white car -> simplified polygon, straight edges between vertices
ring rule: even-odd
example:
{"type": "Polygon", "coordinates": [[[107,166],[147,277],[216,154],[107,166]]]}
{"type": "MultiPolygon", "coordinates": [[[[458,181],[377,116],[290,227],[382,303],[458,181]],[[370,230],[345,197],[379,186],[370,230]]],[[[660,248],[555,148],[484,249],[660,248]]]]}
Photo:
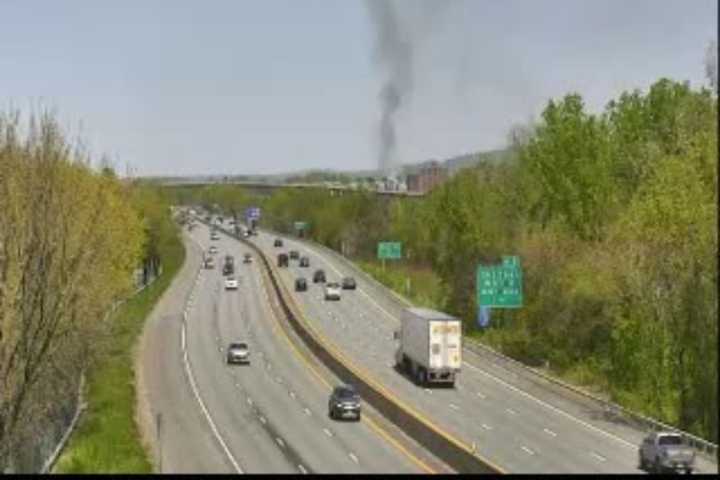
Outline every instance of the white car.
{"type": "Polygon", "coordinates": [[[235,277],[231,276],[226,278],[225,283],[225,289],[228,290],[237,290],[238,288],[238,281],[235,277]]]}
{"type": "Polygon", "coordinates": [[[208,253],[211,255],[217,254],[218,252],[218,248],[215,246],[213,245],[209,247],[208,253]]]}
{"type": "Polygon", "coordinates": [[[341,287],[339,283],[331,282],[325,284],[325,300],[340,300],[341,292],[341,287]]]}

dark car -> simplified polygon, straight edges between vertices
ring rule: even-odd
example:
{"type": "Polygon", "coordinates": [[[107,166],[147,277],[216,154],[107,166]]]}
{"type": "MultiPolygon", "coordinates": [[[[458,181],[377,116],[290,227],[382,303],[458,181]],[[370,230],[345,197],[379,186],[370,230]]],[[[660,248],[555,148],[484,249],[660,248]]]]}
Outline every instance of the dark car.
{"type": "Polygon", "coordinates": [[[281,267],[288,267],[289,260],[288,259],[288,255],[284,253],[282,253],[278,255],[278,266],[281,267]]]}
{"type": "Polygon", "coordinates": [[[328,409],[330,418],[335,419],[350,417],[354,418],[357,422],[361,420],[361,410],[360,397],[353,387],[348,385],[343,385],[334,388],[329,398],[328,409]]]}
{"type": "Polygon", "coordinates": [[[344,277],[342,281],[342,289],[353,290],[357,289],[356,288],[356,283],[353,277],[344,277]]]}
{"type": "Polygon", "coordinates": [[[325,273],[323,270],[319,269],[314,272],[313,279],[313,283],[324,283],[326,280],[325,273]]]}
{"type": "Polygon", "coordinates": [[[295,291],[307,291],[307,282],[305,278],[301,277],[300,277],[296,279],[295,284],[295,291]]]}
{"type": "Polygon", "coordinates": [[[229,263],[225,263],[223,267],[223,275],[227,276],[228,275],[232,275],[234,272],[234,268],[233,264],[229,263]]]}
{"type": "Polygon", "coordinates": [[[245,253],[243,263],[248,264],[252,262],[252,257],[250,253],[245,253]]]}
{"type": "Polygon", "coordinates": [[[305,256],[304,256],[300,258],[299,266],[302,267],[308,267],[310,266],[309,257],[305,256]]]}
{"type": "Polygon", "coordinates": [[[278,238],[277,237],[274,241],[274,247],[281,247],[283,246],[283,242],[282,239],[278,238]]]}
{"type": "Polygon", "coordinates": [[[288,253],[290,254],[290,259],[298,259],[299,257],[299,252],[296,250],[292,250],[288,253]]]}

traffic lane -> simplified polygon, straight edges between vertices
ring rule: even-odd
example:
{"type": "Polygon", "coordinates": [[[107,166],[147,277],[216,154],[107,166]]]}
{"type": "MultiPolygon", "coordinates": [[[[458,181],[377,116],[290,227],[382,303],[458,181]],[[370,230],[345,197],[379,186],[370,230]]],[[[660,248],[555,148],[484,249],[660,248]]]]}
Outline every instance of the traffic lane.
{"type": "MultiPolygon", "coordinates": [[[[596,404],[579,399],[571,398],[551,386],[544,385],[544,380],[540,380],[530,374],[516,373],[513,369],[506,366],[500,361],[491,361],[464,348],[465,364],[504,379],[508,383],[554,407],[597,429],[616,437],[616,441],[621,444],[628,443],[632,445],[632,449],[636,449],[644,437],[645,433],[623,422],[607,416],[602,408],[596,404]]],[[[356,276],[358,287],[363,295],[376,307],[383,325],[387,320],[393,329],[399,327],[399,319],[404,305],[392,293],[373,283],[365,282],[362,276],[356,276]],[[375,291],[378,295],[367,295],[375,291]]],[[[340,260],[316,247],[312,247],[293,239],[288,244],[290,248],[312,252],[323,260],[326,267],[340,275],[354,275],[354,270],[345,263],[345,259],[340,260]]],[[[718,464],[699,454],[697,462],[699,472],[718,472],[718,464]]]]}
{"type": "Polygon", "coordinates": [[[154,452],[160,456],[160,473],[228,473],[234,471],[217,444],[189,388],[182,364],[180,339],[181,322],[186,296],[193,286],[199,263],[196,244],[183,235],[187,255],[185,262],[175,278],[151,313],[145,325],[139,349],[139,364],[138,395],[144,395],[147,400],[148,413],[140,403],[141,417],[147,414],[150,418],[140,423],[145,437],[152,440],[154,452]],[[156,426],[160,414],[159,432],[156,426]]]}
{"type": "MultiPolygon", "coordinates": [[[[360,457],[360,463],[371,461],[370,465],[366,463],[365,468],[374,473],[423,473],[419,466],[378,434],[364,421],[358,423],[336,422],[329,419],[326,408],[327,402],[332,386],[331,382],[336,385],[340,383],[337,378],[320,380],[319,374],[311,373],[309,365],[305,368],[298,362],[299,354],[290,347],[290,340],[277,324],[267,302],[260,302],[261,295],[251,296],[256,302],[257,308],[262,308],[262,312],[257,318],[266,319],[269,325],[259,331],[268,338],[270,347],[281,352],[280,358],[287,358],[281,365],[286,371],[286,383],[292,387],[298,397],[302,397],[305,403],[311,405],[310,409],[317,417],[324,430],[328,429],[336,431],[338,440],[345,444],[348,452],[360,457]]],[[[252,281],[257,292],[263,291],[263,299],[266,290],[260,285],[259,270],[257,275],[253,276],[252,281]]],[[[271,358],[278,358],[275,354],[271,358]]]]}
{"type": "MultiPolygon", "coordinates": [[[[368,352],[371,348],[369,344],[363,344],[363,339],[366,343],[368,338],[372,338],[367,331],[356,335],[349,334],[347,324],[338,319],[342,317],[352,316],[354,312],[363,311],[356,305],[349,306],[348,310],[332,312],[337,303],[338,308],[347,297],[343,296],[342,302],[327,302],[321,305],[315,305],[314,316],[321,320],[329,319],[325,326],[331,328],[336,327],[335,331],[330,333],[330,338],[341,338],[348,341],[344,345],[344,349],[353,350],[356,362],[359,358],[363,364],[368,358],[368,352]]],[[[551,471],[561,471],[567,468],[577,471],[604,471],[610,472],[617,471],[617,467],[604,460],[608,458],[604,456],[595,449],[589,448],[596,444],[596,440],[587,438],[582,434],[579,439],[563,444],[567,447],[571,445],[575,447],[579,445],[581,450],[590,458],[582,460],[582,455],[564,455],[563,448],[553,448],[550,454],[554,459],[555,464],[551,471]],[[589,465],[590,461],[599,465],[589,465]]],[[[554,441],[547,438],[546,427],[532,431],[525,431],[516,443],[522,443],[519,448],[523,453],[532,457],[528,459],[521,459],[524,467],[530,464],[537,463],[539,447],[533,448],[525,444],[541,444],[554,441]]],[[[446,405],[452,405],[456,410],[460,401],[456,392],[452,390],[439,390],[439,396],[445,395],[451,397],[447,400],[455,400],[455,404],[449,401],[446,405]]],[[[286,281],[291,279],[300,270],[294,268],[294,263],[291,263],[287,273],[280,273],[286,281]]],[[[298,295],[304,298],[321,301],[321,296],[319,292],[307,291],[308,295],[298,295]]],[[[507,410],[514,412],[518,411],[508,407],[502,411],[495,412],[494,419],[500,419],[507,414],[507,410]]],[[[352,319],[348,323],[357,328],[365,322],[352,319]]],[[[526,429],[528,423],[522,419],[518,418],[519,422],[518,428],[526,429]]],[[[615,451],[611,453],[605,451],[606,455],[627,455],[627,452],[615,451]]],[[[483,389],[487,391],[491,388],[497,388],[496,385],[483,385],[483,389]]],[[[621,467],[620,471],[635,471],[631,468],[621,467]]],[[[373,370],[382,369],[383,364],[373,366],[373,370]]],[[[386,352],[391,359],[393,351],[386,352]]],[[[469,434],[465,428],[462,436],[469,434]]],[[[556,430],[561,430],[562,426],[556,426],[556,430]]],[[[511,394],[510,398],[517,401],[511,394]]],[[[513,458],[507,461],[513,462],[513,458]]],[[[462,375],[466,377],[470,375],[462,375]]]]}
{"type": "Polygon", "coordinates": [[[296,467],[290,463],[258,420],[251,405],[246,400],[249,393],[235,383],[231,371],[226,368],[224,350],[221,341],[213,331],[212,327],[213,319],[217,312],[216,294],[213,279],[203,275],[199,284],[195,302],[188,315],[186,337],[188,357],[199,395],[204,403],[223,441],[244,472],[253,473],[294,473],[298,471],[296,467]]]}
{"type": "MultiPolygon", "coordinates": [[[[532,456],[524,461],[525,466],[536,463],[538,453],[546,443],[553,445],[548,455],[555,458],[557,463],[554,471],[583,471],[587,463],[598,463],[597,469],[609,473],[619,471],[634,471],[626,468],[618,470],[617,466],[604,460],[610,456],[625,455],[630,462],[633,458],[622,447],[613,449],[598,449],[596,439],[576,434],[572,431],[558,439],[555,431],[562,431],[565,427],[552,416],[535,415],[533,410],[526,415],[527,404],[506,390],[495,392],[498,387],[494,381],[483,375],[479,377],[464,373],[460,375],[457,388],[435,390],[435,394],[440,403],[448,406],[457,414],[461,411],[469,412],[482,407],[491,418],[481,424],[483,430],[507,423],[507,415],[517,416],[516,421],[526,433],[519,435],[515,442],[523,453],[532,456]],[[481,403],[478,391],[485,398],[481,403]],[[582,451],[588,457],[582,460],[582,451]],[[500,393],[495,395],[487,392],[500,393]]],[[[374,372],[384,368],[392,361],[396,344],[388,332],[377,336],[367,329],[361,332],[356,331],[365,323],[350,318],[354,313],[363,319],[361,306],[347,300],[357,298],[352,291],[343,296],[340,302],[324,302],[320,289],[317,285],[301,295],[318,301],[312,319],[326,320],[324,326],[330,338],[342,338],[344,350],[352,350],[361,363],[371,357],[375,364],[369,365],[374,372]],[[385,341],[391,346],[387,350],[383,346],[385,341]]],[[[287,281],[295,275],[292,264],[287,273],[281,272],[287,281]]],[[[488,433],[475,429],[475,435],[488,433]]]]}
{"type": "MultiPolygon", "coordinates": [[[[320,391],[309,372],[301,367],[292,356],[287,343],[279,341],[280,332],[274,324],[260,326],[250,333],[240,333],[241,337],[254,333],[253,338],[260,349],[251,347],[254,352],[262,353],[263,362],[269,363],[267,359],[272,359],[272,370],[266,370],[267,388],[276,388],[281,399],[285,399],[290,403],[282,407],[281,412],[289,411],[294,407],[300,407],[303,402],[302,415],[317,426],[301,439],[300,444],[304,447],[315,434],[320,436],[322,444],[304,455],[310,466],[318,465],[314,471],[345,472],[418,472],[417,468],[403,455],[394,449],[387,449],[380,437],[376,435],[363,423],[330,422],[327,418],[326,408],[329,391],[320,391]],[[315,463],[310,457],[315,454],[321,455],[315,463]],[[334,466],[328,459],[335,460],[339,463],[334,466]]],[[[254,261],[251,265],[243,264],[236,269],[238,276],[243,279],[241,285],[242,299],[231,291],[227,297],[233,304],[228,314],[221,314],[220,319],[235,317],[227,327],[237,329],[239,324],[237,318],[239,313],[248,308],[255,311],[254,316],[247,313],[239,316],[254,319],[264,319],[268,323],[270,313],[260,289],[258,274],[254,261]],[[258,311],[260,306],[265,307],[262,312],[258,311]]],[[[239,258],[250,251],[237,244],[238,248],[227,251],[239,258]]]]}
{"type": "MultiPolygon", "coordinates": [[[[361,468],[351,460],[342,449],[342,444],[327,437],[315,421],[304,413],[302,404],[290,396],[287,388],[287,379],[281,366],[288,361],[267,350],[267,341],[259,329],[253,336],[251,348],[251,368],[239,367],[231,367],[236,381],[251,394],[255,404],[264,412],[265,422],[273,422],[282,438],[282,444],[295,449],[302,459],[305,468],[318,473],[334,472],[339,473],[362,473],[361,468]]],[[[241,300],[232,292],[228,292],[225,308],[220,311],[219,335],[228,341],[248,338],[248,332],[243,332],[240,322],[233,321],[240,311],[240,304],[248,300],[249,295],[241,300]]],[[[243,310],[241,314],[251,316],[249,308],[243,310]]]]}

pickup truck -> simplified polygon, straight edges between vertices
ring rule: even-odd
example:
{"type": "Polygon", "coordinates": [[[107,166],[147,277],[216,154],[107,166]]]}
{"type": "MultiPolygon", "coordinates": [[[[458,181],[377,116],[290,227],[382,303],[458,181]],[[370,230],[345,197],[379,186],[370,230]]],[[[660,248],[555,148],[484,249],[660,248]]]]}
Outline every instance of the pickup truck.
{"type": "Polygon", "coordinates": [[[693,471],[695,464],[695,452],[691,447],[685,444],[681,435],[673,432],[654,432],[645,437],[638,451],[640,468],[646,471],[653,471],[657,473],[662,473],[667,471],[682,472],[689,474],[693,471]]]}

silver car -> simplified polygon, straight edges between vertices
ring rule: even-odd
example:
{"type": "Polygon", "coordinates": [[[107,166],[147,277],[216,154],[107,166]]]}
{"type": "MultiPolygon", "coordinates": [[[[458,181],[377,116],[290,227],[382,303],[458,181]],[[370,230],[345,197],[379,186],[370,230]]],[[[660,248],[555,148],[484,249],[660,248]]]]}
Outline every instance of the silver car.
{"type": "Polygon", "coordinates": [[[227,352],[227,363],[230,364],[238,363],[243,364],[249,364],[250,362],[249,358],[250,354],[248,346],[245,342],[236,342],[229,345],[227,352]]]}
{"type": "Polygon", "coordinates": [[[691,447],[685,444],[681,435],[671,432],[654,432],[645,437],[639,449],[639,458],[640,468],[646,471],[653,471],[659,473],[667,471],[683,472],[689,474],[693,472],[695,461],[695,452],[691,447]]]}

